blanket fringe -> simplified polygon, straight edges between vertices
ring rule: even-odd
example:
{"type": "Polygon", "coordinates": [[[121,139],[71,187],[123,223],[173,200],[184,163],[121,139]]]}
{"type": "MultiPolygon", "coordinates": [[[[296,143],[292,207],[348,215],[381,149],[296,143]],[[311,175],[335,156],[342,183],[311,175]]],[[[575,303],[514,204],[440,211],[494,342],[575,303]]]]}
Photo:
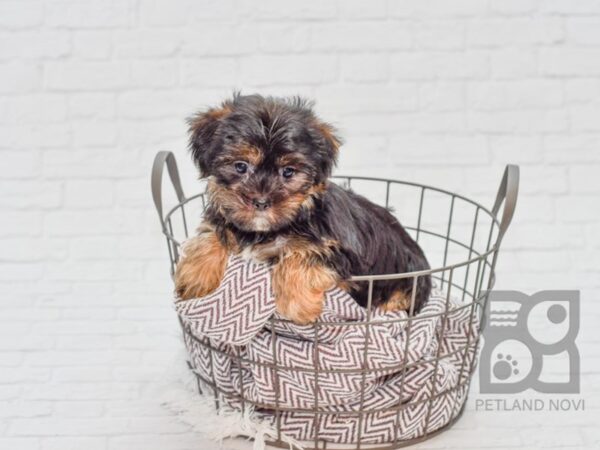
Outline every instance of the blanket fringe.
{"type": "MultiPolygon", "coordinates": [[[[190,426],[192,430],[204,435],[210,439],[220,443],[225,439],[242,437],[253,440],[253,450],[265,450],[267,441],[277,441],[277,430],[270,423],[260,418],[249,408],[244,412],[222,405],[217,411],[213,395],[199,394],[196,377],[186,364],[186,354],[183,350],[174,360],[169,371],[174,373],[168,375],[170,380],[166,381],[159,394],[160,404],[175,415],[179,421],[190,426]]],[[[303,450],[303,445],[281,432],[281,440],[289,445],[290,450],[303,450]]]]}

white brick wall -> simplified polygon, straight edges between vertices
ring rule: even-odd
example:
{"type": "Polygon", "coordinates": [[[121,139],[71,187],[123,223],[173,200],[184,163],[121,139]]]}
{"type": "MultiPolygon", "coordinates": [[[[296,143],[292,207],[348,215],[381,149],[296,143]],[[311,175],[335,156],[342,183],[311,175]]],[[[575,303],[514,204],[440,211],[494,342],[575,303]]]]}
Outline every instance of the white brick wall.
{"type": "Polygon", "coordinates": [[[177,152],[188,192],[195,190],[195,175],[185,151],[185,117],[198,108],[213,104],[237,89],[283,95],[300,93],[316,99],[319,113],[339,126],[347,142],[341,154],[340,172],[385,176],[444,186],[491,205],[504,164],[510,162],[522,165],[522,188],[518,209],[499,262],[497,286],[532,292],[547,288],[582,289],[582,325],[579,338],[587,412],[577,415],[475,413],[471,407],[456,429],[426,445],[437,448],[522,447],[598,448],[600,358],[597,352],[600,290],[600,0],[271,0],[262,2],[247,0],[2,0],[0,8],[0,449],[202,449],[203,438],[178,422],[145,393],[155,384],[178,350],[177,325],[169,304],[170,283],[165,248],[151,203],[148,178],[152,158],[159,148],[177,152]]]}

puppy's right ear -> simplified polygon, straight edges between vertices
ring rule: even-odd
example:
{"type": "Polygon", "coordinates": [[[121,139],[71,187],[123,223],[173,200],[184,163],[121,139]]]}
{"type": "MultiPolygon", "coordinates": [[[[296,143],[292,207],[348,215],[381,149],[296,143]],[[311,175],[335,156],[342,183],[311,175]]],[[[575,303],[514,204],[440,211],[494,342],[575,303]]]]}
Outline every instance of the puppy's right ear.
{"type": "Polygon", "coordinates": [[[222,119],[231,113],[231,107],[226,102],[219,108],[212,108],[205,112],[200,112],[191,117],[187,120],[189,127],[190,140],[189,145],[193,158],[199,169],[203,177],[208,176],[210,172],[211,148],[211,144],[215,134],[222,119]]]}

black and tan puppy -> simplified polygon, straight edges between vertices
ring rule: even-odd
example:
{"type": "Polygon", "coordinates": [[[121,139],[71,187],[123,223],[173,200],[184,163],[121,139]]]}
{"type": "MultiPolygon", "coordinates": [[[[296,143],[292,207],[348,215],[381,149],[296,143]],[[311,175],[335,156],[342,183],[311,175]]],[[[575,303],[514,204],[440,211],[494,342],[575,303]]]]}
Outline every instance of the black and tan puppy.
{"type": "MultiPolygon", "coordinates": [[[[285,99],[269,97],[236,95],[218,107],[198,114],[189,120],[191,153],[203,176],[208,178],[208,204],[198,236],[188,241],[176,271],[176,288],[178,296],[183,300],[206,295],[218,287],[224,272],[228,254],[238,253],[273,264],[272,283],[278,311],[296,323],[305,324],[316,320],[321,311],[325,291],[337,285],[350,292],[360,305],[367,305],[368,283],[349,283],[351,275],[366,275],[418,271],[429,268],[423,252],[390,212],[360,196],[327,181],[337,158],[340,141],[333,128],[316,117],[309,103],[299,98],[285,99]]],[[[410,308],[413,280],[407,279],[374,282],[372,304],[390,310],[410,308]]],[[[415,311],[419,309],[431,290],[430,277],[418,277],[415,311]]]]}

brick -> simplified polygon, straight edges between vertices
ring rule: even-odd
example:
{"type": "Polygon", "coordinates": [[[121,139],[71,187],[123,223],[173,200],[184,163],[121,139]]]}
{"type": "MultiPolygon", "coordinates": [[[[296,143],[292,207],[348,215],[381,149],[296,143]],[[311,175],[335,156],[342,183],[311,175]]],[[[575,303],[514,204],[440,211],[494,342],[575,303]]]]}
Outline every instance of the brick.
{"type": "Polygon", "coordinates": [[[0,206],[15,209],[26,209],[35,208],[39,210],[50,209],[58,207],[61,203],[62,191],[60,183],[56,182],[21,180],[2,180],[0,183],[0,206]]]}
{"type": "Polygon", "coordinates": [[[593,134],[563,135],[550,135],[544,136],[543,142],[545,158],[552,163],[583,163],[596,162],[600,161],[600,157],[596,150],[600,144],[600,134],[593,134]]]}
{"type": "Polygon", "coordinates": [[[70,118],[89,118],[106,120],[115,118],[116,102],[116,95],[113,93],[71,93],[68,98],[68,107],[70,118]]]}
{"type": "Polygon", "coordinates": [[[64,33],[53,31],[26,31],[22,32],[8,32],[0,33],[0,59],[19,59],[36,60],[44,58],[55,58],[67,56],[69,54],[71,47],[69,36],[64,33]],[[19,41],[19,46],[14,44],[19,41]]]}
{"type": "Polygon", "coordinates": [[[6,124],[49,123],[53,123],[65,121],[67,117],[67,105],[66,96],[59,94],[32,94],[28,95],[5,97],[0,99],[0,121],[6,124]]]}
{"type": "Polygon", "coordinates": [[[428,111],[445,111],[462,110],[465,105],[465,91],[463,83],[457,82],[428,82],[419,84],[419,105],[421,110],[428,111]]]}
{"type": "MultiPolygon", "coordinates": [[[[53,380],[60,383],[69,382],[107,382],[111,381],[111,370],[108,368],[96,367],[62,367],[53,369],[53,380]]],[[[103,411],[102,406],[93,403],[89,405],[85,403],[80,405],[76,402],[69,402],[61,407],[61,411],[57,414],[63,417],[94,417],[101,416],[103,411]]]]}
{"type": "Polygon", "coordinates": [[[21,1],[4,1],[0,3],[0,28],[5,29],[16,29],[31,28],[41,25],[43,18],[43,3],[38,1],[25,3],[21,1]]]}
{"type": "Polygon", "coordinates": [[[238,62],[233,58],[204,58],[200,60],[192,59],[183,61],[181,67],[181,80],[183,86],[193,86],[210,87],[217,86],[230,87],[235,86],[238,79],[238,62]]]}
{"type": "Polygon", "coordinates": [[[467,31],[467,43],[473,46],[480,46],[489,47],[515,45],[540,44],[552,44],[557,43],[564,39],[563,19],[554,17],[550,18],[540,18],[536,17],[531,19],[527,18],[511,18],[480,20],[470,22],[467,31]]]}
{"type": "Polygon", "coordinates": [[[490,8],[492,12],[501,14],[510,15],[521,15],[528,14],[534,11],[537,6],[537,2],[534,0],[490,0],[490,8]]]}
{"type": "MultiPolygon", "coordinates": [[[[140,355],[134,351],[116,350],[110,350],[89,352],[83,351],[67,351],[61,350],[29,352],[26,356],[26,364],[33,367],[79,367],[84,366],[89,367],[93,366],[101,368],[108,364],[123,365],[136,365],[140,358],[140,355]]],[[[51,399],[61,391],[68,391],[68,386],[57,383],[52,386],[54,390],[47,399],[51,399]]],[[[81,386],[81,395],[87,397],[86,392],[90,390],[90,386],[81,386]]],[[[109,392],[110,388],[107,382],[106,386],[99,385],[99,390],[103,389],[109,392]]],[[[129,391],[132,386],[123,386],[124,391],[129,391]]],[[[93,393],[91,393],[90,399],[93,398],[93,393]]],[[[119,386],[114,386],[116,390],[119,386]]]]}
{"type": "Polygon", "coordinates": [[[134,3],[132,0],[110,0],[101,2],[64,0],[53,2],[46,8],[44,21],[47,26],[52,27],[83,28],[117,28],[130,26],[134,24],[135,14],[133,7],[134,3]]]}
{"type": "Polygon", "coordinates": [[[600,44],[600,37],[597,31],[600,26],[600,19],[596,18],[569,18],[567,21],[567,42],[582,45],[588,45],[595,46],[600,44]]]}
{"type": "Polygon", "coordinates": [[[30,150],[33,148],[39,148],[43,149],[69,146],[70,136],[70,128],[68,124],[64,123],[48,124],[40,123],[38,124],[21,124],[3,127],[0,123],[0,134],[3,138],[0,142],[0,149],[5,148],[12,150],[17,149],[25,149],[30,150]]]}
{"type": "MultiPolygon", "coordinates": [[[[153,437],[152,442],[148,442],[148,438],[142,435],[116,436],[111,437],[108,444],[108,450],[120,450],[125,448],[129,450],[160,450],[167,447],[171,450],[186,450],[196,448],[196,447],[210,449],[215,445],[214,441],[199,434],[193,433],[186,433],[175,435],[157,435],[153,437]]],[[[226,445],[232,449],[236,447],[240,448],[240,443],[228,442],[226,445]]]]}
{"type": "Polygon", "coordinates": [[[565,96],[566,102],[573,104],[574,103],[587,103],[591,101],[600,98],[600,80],[591,78],[593,79],[570,79],[565,81],[565,96]]]}
{"type": "MultiPolygon", "coordinates": [[[[120,96],[117,102],[117,108],[118,114],[126,118],[140,119],[159,118],[169,118],[176,115],[183,122],[183,118],[191,112],[192,105],[187,106],[190,102],[189,98],[185,93],[176,91],[172,92],[166,91],[141,91],[135,91],[127,92],[120,96]]],[[[198,107],[197,102],[195,107],[198,107]]]]}
{"type": "Polygon", "coordinates": [[[387,55],[373,54],[354,54],[352,55],[345,55],[341,57],[341,75],[342,79],[352,82],[374,82],[386,80],[389,76],[389,67],[387,55]]]}
{"type": "Polygon", "coordinates": [[[549,224],[519,224],[519,226],[510,230],[513,242],[517,243],[514,247],[520,250],[529,249],[545,250],[556,249],[566,249],[581,248],[584,244],[584,238],[581,226],[577,225],[549,224]]]}
{"type": "Polygon", "coordinates": [[[65,183],[65,206],[68,208],[101,208],[113,205],[114,192],[112,182],[104,180],[72,180],[65,183]]]}
{"type": "Polygon", "coordinates": [[[186,3],[184,8],[187,14],[189,21],[194,24],[198,21],[202,21],[221,20],[225,17],[242,17],[243,13],[242,5],[234,0],[207,0],[202,2],[198,2],[186,3]]]}
{"type": "Polygon", "coordinates": [[[40,441],[38,438],[24,437],[0,437],[0,447],[13,450],[40,450],[40,441]]]}
{"type": "MultiPolygon", "coordinates": [[[[65,319],[82,321],[97,320],[113,320],[116,316],[115,311],[109,308],[87,308],[83,309],[72,309],[66,310],[63,314],[63,318],[65,319]]],[[[88,281],[85,279],[80,280],[83,282],[88,281]]]]}
{"type": "Polygon", "coordinates": [[[556,107],[562,105],[564,98],[562,84],[560,81],[545,80],[532,80],[530,81],[506,82],[478,82],[470,83],[467,90],[467,96],[469,104],[476,110],[491,110],[514,109],[522,110],[532,108],[537,108],[556,107]]]}
{"type": "Polygon", "coordinates": [[[595,165],[571,165],[569,168],[569,184],[571,192],[576,193],[600,193],[600,177],[598,176],[600,173],[600,164],[595,165]]]}
{"type": "Polygon", "coordinates": [[[179,2],[175,2],[167,0],[142,0],[139,7],[140,9],[140,14],[142,23],[152,26],[167,26],[169,27],[185,25],[188,20],[189,12],[186,4],[180,1],[179,2]]]}
{"type": "Polygon", "coordinates": [[[99,177],[114,178],[124,178],[140,176],[143,171],[139,164],[138,157],[134,152],[128,151],[121,151],[111,156],[110,161],[104,156],[112,150],[99,147],[92,150],[51,150],[45,152],[43,156],[43,175],[53,179],[99,177]]]}
{"type": "Polygon", "coordinates": [[[129,238],[120,240],[118,247],[119,254],[125,259],[142,259],[146,260],[151,258],[158,259],[162,259],[165,255],[165,250],[162,245],[149,245],[147,237],[127,237],[129,238]]]}
{"type": "Polygon", "coordinates": [[[79,212],[71,211],[56,211],[47,213],[44,220],[44,230],[47,235],[62,236],[69,236],[103,234],[114,234],[133,233],[137,228],[141,222],[138,213],[119,213],[112,211],[101,212],[99,211],[83,211],[79,212]]]}
{"type": "Polygon", "coordinates": [[[390,12],[393,16],[410,18],[419,17],[442,16],[451,16],[465,17],[483,15],[486,11],[486,4],[476,0],[458,0],[450,3],[443,0],[426,0],[418,2],[414,2],[410,0],[398,0],[389,3],[390,12]]]}
{"type": "Polygon", "coordinates": [[[25,178],[32,178],[37,176],[40,174],[41,164],[40,157],[38,152],[28,151],[23,150],[21,151],[0,151],[0,157],[2,160],[2,164],[6,169],[0,173],[0,178],[7,179],[14,178],[18,179],[25,178]]]}
{"type": "Polygon", "coordinates": [[[13,320],[24,320],[47,321],[57,320],[61,316],[60,310],[56,309],[45,308],[33,309],[35,308],[17,307],[16,306],[12,308],[2,308],[3,318],[13,320]]]}
{"type": "Polygon", "coordinates": [[[590,247],[595,248],[600,248],[600,223],[594,223],[592,224],[584,225],[585,229],[585,241],[590,247]]]}
{"type": "Polygon", "coordinates": [[[2,218],[0,222],[0,236],[32,236],[37,235],[41,232],[42,226],[42,214],[38,211],[12,211],[3,211],[2,218]]]}
{"type": "Polygon", "coordinates": [[[131,280],[141,280],[143,273],[143,267],[141,262],[115,262],[109,265],[104,261],[89,261],[84,264],[77,262],[70,262],[53,265],[47,269],[45,274],[48,280],[52,280],[67,281],[71,280],[86,281],[108,281],[131,280]]]}
{"type": "Polygon", "coordinates": [[[42,83],[42,71],[40,65],[36,64],[20,63],[13,62],[9,63],[0,63],[0,94],[5,94],[26,93],[34,91],[40,88],[42,83]]]}
{"type": "Polygon", "coordinates": [[[66,242],[61,239],[34,239],[30,237],[12,237],[0,240],[3,250],[0,261],[24,262],[31,261],[31,262],[44,259],[49,260],[59,260],[65,258],[67,249],[66,242]]]}
{"type": "Polygon", "coordinates": [[[447,79],[475,79],[487,77],[489,72],[489,57],[485,53],[468,51],[466,52],[433,52],[411,53],[395,53],[391,58],[391,66],[392,76],[400,80],[419,80],[423,79],[428,80],[444,76],[447,79]]]}
{"type": "Polygon", "coordinates": [[[508,48],[494,49],[490,56],[491,74],[493,78],[506,79],[504,78],[515,79],[532,77],[536,75],[537,67],[537,56],[535,50],[521,47],[512,47],[508,48]]]}
{"type": "Polygon", "coordinates": [[[296,53],[308,50],[310,46],[311,33],[311,29],[309,25],[298,23],[291,24],[287,23],[282,24],[269,22],[260,25],[259,32],[259,47],[262,52],[267,53],[296,53]]]}
{"type": "Polygon", "coordinates": [[[112,50],[112,41],[111,36],[104,31],[92,31],[88,30],[82,31],[73,31],[72,42],[73,40],[73,57],[79,60],[100,60],[107,59],[110,57],[112,50]]]}
{"type": "Polygon", "coordinates": [[[255,25],[248,24],[226,23],[206,23],[202,27],[198,27],[193,31],[183,35],[182,54],[187,57],[192,56],[205,56],[207,55],[218,56],[241,55],[248,54],[256,50],[258,46],[258,31],[255,25]],[[212,44],[216,42],[220,44],[217,46],[212,44]]]}
{"type": "MultiPolygon", "coordinates": [[[[19,400],[12,402],[3,402],[1,410],[6,411],[10,411],[10,416],[15,417],[27,418],[28,417],[39,417],[48,416],[52,413],[54,405],[50,402],[42,401],[26,401],[19,400]]],[[[0,444],[2,441],[0,438],[0,444]]]]}
{"type": "Polygon", "coordinates": [[[486,140],[480,137],[462,136],[445,136],[441,137],[433,136],[417,136],[404,135],[396,137],[391,137],[391,148],[402,149],[407,149],[403,153],[402,164],[411,164],[454,165],[462,165],[481,164],[486,163],[489,159],[489,153],[487,147],[486,140]]]}
{"type": "MultiPolygon", "coordinates": [[[[38,418],[34,419],[17,419],[12,421],[10,429],[12,434],[16,436],[82,436],[86,437],[95,436],[102,436],[108,434],[122,434],[128,432],[130,426],[126,421],[110,418],[75,419],[53,418],[38,418]]],[[[76,387],[80,390],[80,385],[76,387]]]]}
{"type": "Polygon", "coordinates": [[[112,90],[122,88],[129,85],[129,65],[118,62],[52,62],[45,65],[45,83],[48,88],[52,90],[62,90],[69,91],[86,90],[90,91],[101,90],[112,90]]]}
{"type": "Polygon", "coordinates": [[[306,19],[321,20],[333,18],[336,13],[336,4],[333,2],[321,2],[317,1],[297,2],[293,0],[267,0],[263,1],[258,4],[250,0],[242,0],[241,5],[242,11],[247,12],[251,11],[257,18],[273,20],[280,19],[306,19]]]}
{"type": "Polygon", "coordinates": [[[556,200],[556,207],[558,212],[565,222],[586,222],[595,220],[598,202],[597,196],[585,196],[572,194],[558,197],[556,200]]]}
{"type": "Polygon", "coordinates": [[[413,39],[409,24],[402,22],[396,22],[360,21],[362,22],[316,24],[312,30],[312,42],[311,47],[318,50],[336,50],[371,51],[374,47],[380,50],[406,49],[411,47],[413,39]]]}
{"type": "MultiPolygon", "coordinates": [[[[174,149],[184,149],[187,145],[187,125],[183,118],[190,116],[195,110],[199,110],[199,105],[189,106],[184,109],[173,100],[169,100],[169,104],[179,112],[171,114],[171,118],[164,115],[160,109],[143,111],[140,97],[136,95],[128,98],[127,104],[123,103],[120,107],[123,111],[127,111],[127,115],[135,116],[140,115],[145,118],[141,120],[129,119],[123,120],[124,126],[120,129],[119,138],[120,144],[125,148],[142,148],[146,149],[144,157],[148,163],[153,155],[150,149],[167,146],[174,149]],[[154,129],[153,133],[147,133],[148,129],[154,129]],[[159,116],[158,118],[151,116],[159,116]]],[[[132,173],[129,179],[142,177],[143,173],[138,171],[137,175],[132,173]]],[[[142,195],[138,190],[138,195],[142,195]]],[[[165,98],[172,99],[167,96],[165,98]]]]}
{"type": "MultiPolygon", "coordinates": [[[[28,367],[26,368],[4,368],[0,374],[0,384],[29,383],[37,383],[50,381],[51,375],[51,371],[47,369],[33,369],[28,367]]],[[[28,348],[25,346],[21,346],[21,350],[31,350],[32,348],[28,348]]],[[[19,349],[16,345],[14,349],[19,349]]]]}
{"type": "Polygon", "coordinates": [[[541,138],[529,136],[492,136],[489,141],[490,149],[494,160],[499,161],[505,161],[509,163],[513,161],[521,163],[537,163],[541,161],[543,157],[542,146],[542,142],[541,138]]]}
{"type": "Polygon", "coordinates": [[[600,131],[600,124],[597,119],[600,112],[600,106],[596,105],[582,105],[580,106],[574,106],[570,108],[570,114],[572,127],[576,132],[587,131],[600,131]]]}
{"type": "Polygon", "coordinates": [[[385,0],[375,0],[367,2],[360,0],[346,0],[338,4],[338,13],[341,17],[354,19],[379,18],[385,18],[387,14],[387,5],[385,0]]]}
{"type": "Polygon", "coordinates": [[[18,385],[4,385],[0,387],[0,400],[10,400],[14,401],[18,399],[22,394],[22,387],[18,385]]]}
{"type": "Polygon", "coordinates": [[[577,2],[572,2],[568,0],[548,0],[539,4],[540,13],[562,13],[575,15],[579,14],[600,13],[600,6],[596,0],[581,0],[577,2]]]}
{"type": "MultiPolygon", "coordinates": [[[[34,332],[50,336],[56,336],[65,335],[72,336],[101,334],[102,335],[119,335],[131,333],[135,331],[136,327],[135,323],[131,323],[111,321],[106,323],[100,322],[92,322],[86,323],[74,321],[65,321],[55,320],[49,324],[40,323],[36,324],[34,332]]],[[[80,303],[81,296],[78,296],[74,303],[80,303]]],[[[62,295],[59,297],[64,301],[66,296],[62,295]]],[[[102,301],[107,300],[103,298],[102,301]]]]}
{"type": "Polygon", "coordinates": [[[118,31],[114,33],[113,51],[117,59],[144,58],[164,57],[173,56],[179,49],[183,40],[182,33],[169,30],[153,29],[149,30],[135,29],[137,30],[118,31]]]}
{"type": "Polygon", "coordinates": [[[418,99],[416,86],[407,82],[406,84],[398,84],[390,87],[382,86],[351,85],[343,86],[333,86],[329,88],[317,88],[316,98],[319,98],[318,110],[322,110],[334,112],[344,111],[346,113],[359,113],[364,116],[365,114],[372,113],[407,111],[417,109],[418,99]]]}
{"type": "MultiPolygon", "coordinates": [[[[56,338],[55,348],[59,350],[87,350],[91,351],[96,350],[107,350],[113,347],[114,340],[112,336],[104,335],[81,335],[76,339],[71,338],[73,337],[58,336],[56,338]]],[[[79,308],[86,310],[87,308],[79,308]]],[[[93,309],[98,310],[98,307],[93,309]]]]}
{"type": "Polygon", "coordinates": [[[41,450],[80,450],[85,448],[87,450],[106,450],[107,437],[99,436],[101,437],[48,437],[43,439],[41,450]]]}
{"type": "Polygon", "coordinates": [[[256,86],[275,84],[320,84],[334,81],[337,74],[337,68],[336,59],[329,55],[300,55],[296,56],[258,56],[241,59],[241,78],[244,83],[256,86]]]}
{"type": "Polygon", "coordinates": [[[539,66],[541,73],[549,75],[556,75],[567,76],[569,75],[582,76],[600,75],[600,49],[592,48],[571,48],[563,47],[561,48],[549,48],[540,50],[539,59],[539,66]]]}
{"type": "Polygon", "coordinates": [[[8,351],[6,352],[0,352],[0,367],[12,367],[16,366],[21,365],[24,358],[23,352],[8,351]]]}
{"type": "Polygon", "coordinates": [[[468,131],[463,111],[456,110],[451,112],[429,112],[426,114],[415,114],[411,117],[403,119],[410,128],[427,133],[464,133],[468,131]]]}
{"type": "Polygon", "coordinates": [[[102,147],[111,147],[116,144],[117,136],[117,127],[115,123],[111,121],[83,120],[71,122],[73,129],[72,133],[74,145],[79,148],[102,147]]]}
{"type": "Polygon", "coordinates": [[[162,61],[134,61],[131,65],[131,80],[132,84],[139,88],[167,88],[177,85],[179,81],[179,66],[177,60],[166,60],[162,61]]]}
{"type": "Polygon", "coordinates": [[[415,44],[417,48],[430,49],[438,50],[439,49],[462,49],[465,44],[465,27],[464,22],[455,20],[428,20],[418,24],[415,31],[415,44]]]}
{"type": "Polygon", "coordinates": [[[469,128],[471,130],[496,133],[519,133],[542,132],[558,132],[567,130],[569,126],[568,114],[562,109],[556,109],[554,110],[532,110],[528,111],[514,110],[486,112],[470,112],[467,119],[469,128]]]}
{"type": "Polygon", "coordinates": [[[567,172],[564,167],[535,165],[533,166],[523,166],[521,169],[523,180],[520,184],[519,191],[526,195],[540,193],[565,194],[569,191],[568,176],[567,172]]]}
{"type": "Polygon", "coordinates": [[[160,367],[162,366],[151,367],[146,366],[142,368],[121,368],[115,370],[115,376],[119,379],[130,382],[136,382],[141,383],[154,381],[164,373],[164,368],[160,367]]]}
{"type": "Polygon", "coordinates": [[[108,237],[103,236],[99,237],[92,237],[70,238],[70,254],[72,258],[79,260],[109,260],[115,257],[115,255],[117,244],[117,239],[114,237],[108,237]]]}

